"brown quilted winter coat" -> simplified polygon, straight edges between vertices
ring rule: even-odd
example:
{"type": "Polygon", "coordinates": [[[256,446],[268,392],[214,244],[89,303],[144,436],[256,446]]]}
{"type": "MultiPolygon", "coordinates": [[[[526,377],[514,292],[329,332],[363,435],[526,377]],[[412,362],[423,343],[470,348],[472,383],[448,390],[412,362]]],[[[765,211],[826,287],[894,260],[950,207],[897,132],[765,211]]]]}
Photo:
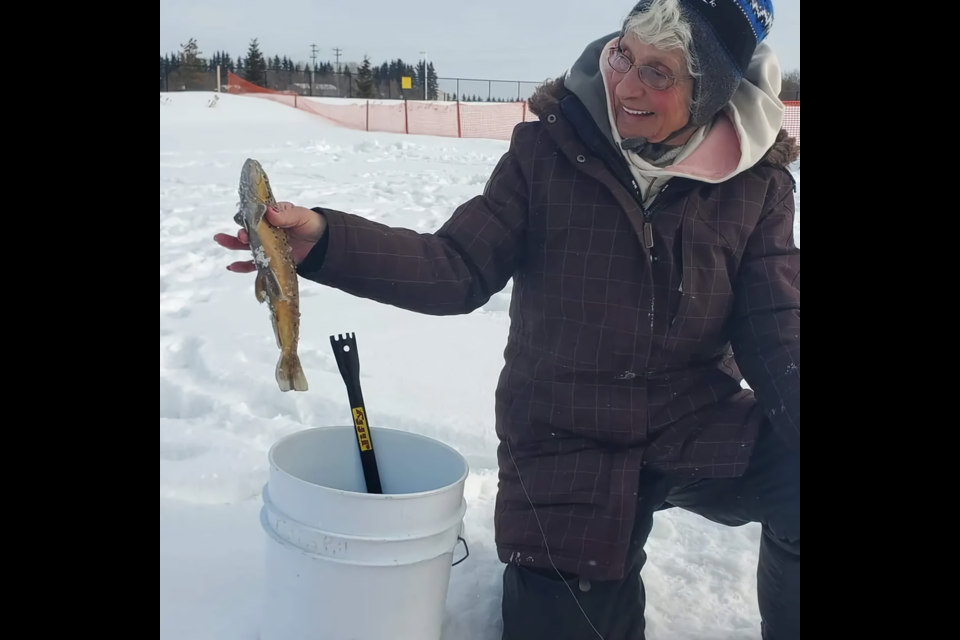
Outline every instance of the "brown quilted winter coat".
{"type": "Polygon", "coordinates": [[[645,465],[693,477],[728,477],[743,474],[764,419],[800,451],[800,250],[794,245],[795,183],[786,167],[799,156],[796,143],[783,132],[760,165],[718,186],[675,177],[646,212],[622,157],[602,135],[582,103],[564,87],[562,79],[544,86],[529,104],[541,121],[519,125],[484,194],[462,205],[438,232],[428,235],[387,227],[347,213],[324,209],[330,232],[300,268],[301,276],[357,296],[429,315],[467,314],[479,308],[514,278],[511,326],[496,403],[496,426],[500,439],[501,486],[496,511],[497,544],[502,561],[550,568],[540,517],[554,562],[561,569],[596,581],[622,578],[629,539],[634,522],[641,470],[645,465]],[[645,223],[652,224],[652,248],[646,248],[645,223]],[[756,393],[743,390],[741,372],[756,393]]]}

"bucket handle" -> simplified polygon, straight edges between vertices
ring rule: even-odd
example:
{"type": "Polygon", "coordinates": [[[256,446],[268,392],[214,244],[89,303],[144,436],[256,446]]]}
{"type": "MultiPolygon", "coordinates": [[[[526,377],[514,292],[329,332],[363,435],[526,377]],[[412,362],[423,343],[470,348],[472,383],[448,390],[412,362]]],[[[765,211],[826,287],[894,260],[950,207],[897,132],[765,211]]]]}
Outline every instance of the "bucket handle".
{"type": "Polygon", "coordinates": [[[456,567],[465,562],[470,556],[470,552],[469,547],[466,541],[463,537],[458,536],[458,544],[462,543],[465,549],[466,553],[465,557],[460,560],[451,566],[456,567]]]}

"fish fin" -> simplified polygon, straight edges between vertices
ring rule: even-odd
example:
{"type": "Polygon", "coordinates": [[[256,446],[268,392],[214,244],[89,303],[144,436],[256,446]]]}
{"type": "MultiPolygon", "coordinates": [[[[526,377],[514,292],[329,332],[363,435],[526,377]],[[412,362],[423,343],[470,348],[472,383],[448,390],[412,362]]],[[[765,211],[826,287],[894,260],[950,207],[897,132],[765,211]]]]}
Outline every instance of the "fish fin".
{"type": "Polygon", "coordinates": [[[275,314],[272,309],[270,315],[272,325],[276,340],[278,349],[283,349],[277,319],[275,314]]]}
{"type": "Polygon", "coordinates": [[[275,300],[285,300],[286,297],[275,272],[270,269],[263,269],[258,272],[257,281],[257,295],[259,300],[261,296],[261,292],[266,296],[275,300]]]}
{"type": "Polygon", "coordinates": [[[256,206],[256,211],[253,217],[252,224],[252,228],[253,228],[258,230],[267,212],[267,205],[263,203],[258,203],[256,206]]]}
{"type": "Polygon", "coordinates": [[[263,272],[258,272],[255,281],[255,294],[258,301],[262,304],[266,302],[268,298],[265,285],[263,272]]]}
{"type": "Polygon", "coordinates": [[[305,392],[310,389],[303,370],[298,355],[294,353],[281,355],[276,371],[276,379],[281,391],[286,393],[292,391],[305,392]]]}

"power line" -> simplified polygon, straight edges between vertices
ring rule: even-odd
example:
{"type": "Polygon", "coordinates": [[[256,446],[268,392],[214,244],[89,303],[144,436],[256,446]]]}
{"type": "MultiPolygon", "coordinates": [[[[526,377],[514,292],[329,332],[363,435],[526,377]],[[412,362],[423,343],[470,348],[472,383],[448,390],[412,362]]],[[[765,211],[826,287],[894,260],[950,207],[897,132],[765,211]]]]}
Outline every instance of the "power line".
{"type": "Polygon", "coordinates": [[[313,44],[311,45],[312,55],[312,64],[309,75],[310,79],[310,96],[313,97],[314,92],[315,78],[315,74],[317,67],[317,57],[318,49],[317,45],[313,44]]]}
{"type": "Polygon", "coordinates": [[[334,48],[333,50],[336,54],[337,65],[337,69],[338,75],[341,71],[340,62],[340,58],[342,54],[342,49],[338,48],[334,48]]]}
{"type": "Polygon", "coordinates": [[[339,98],[342,94],[341,83],[341,75],[340,58],[342,54],[342,49],[338,48],[333,48],[336,54],[337,66],[337,73],[336,77],[337,87],[337,94],[339,98]]]}

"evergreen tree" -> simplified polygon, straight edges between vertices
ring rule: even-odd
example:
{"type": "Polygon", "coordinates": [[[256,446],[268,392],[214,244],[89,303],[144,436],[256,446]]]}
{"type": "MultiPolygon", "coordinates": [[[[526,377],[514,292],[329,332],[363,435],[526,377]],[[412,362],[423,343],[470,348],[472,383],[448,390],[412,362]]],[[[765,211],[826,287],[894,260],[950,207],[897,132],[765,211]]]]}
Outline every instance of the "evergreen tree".
{"type": "Polygon", "coordinates": [[[424,88],[427,82],[426,69],[424,62],[420,61],[416,66],[415,77],[415,85],[417,89],[417,99],[425,99],[424,88]]]}
{"type": "Polygon", "coordinates": [[[357,80],[357,93],[358,97],[366,99],[371,99],[375,98],[375,90],[373,74],[369,57],[365,55],[361,66],[358,71],[357,80]]]}
{"type": "Polygon", "coordinates": [[[385,63],[373,68],[374,82],[378,95],[383,96],[385,93],[387,97],[392,97],[390,91],[390,80],[389,65],[385,63]]]}
{"type": "MultiPolygon", "coordinates": [[[[161,56],[161,88],[168,84],[174,90],[208,90],[214,82],[216,69],[220,67],[223,82],[227,82],[225,75],[232,72],[258,86],[275,88],[296,82],[309,81],[310,64],[297,62],[287,55],[266,58],[260,50],[258,39],[251,40],[247,55],[234,59],[227,51],[218,50],[205,58],[200,50],[196,39],[192,38],[180,50],[161,56]]],[[[433,63],[425,64],[421,61],[412,65],[399,58],[374,66],[367,55],[357,72],[346,65],[342,66],[340,79],[331,78],[336,72],[336,66],[330,61],[316,63],[314,67],[318,82],[337,83],[342,87],[342,95],[383,96],[397,97],[398,90],[409,99],[423,99],[426,86],[426,95],[432,100],[437,100],[440,94],[438,74],[433,63]],[[413,79],[413,90],[402,92],[402,81],[405,76],[413,79]]],[[[452,97],[467,102],[468,96],[462,93],[452,97]]],[[[475,98],[481,101],[504,101],[488,98],[475,98]]]]}
{"type": "Polygon", "coordinates": [[[159,75],[160,83],[159,85],[161,93],[167,91],[167,75],[169,71],[169,62],[165,56],[160,56],[160,71],[159,75]]]}
{"type": "Polygon", "coordinates": [[[392,70],[391,74],[400,87],[402,87],[402,77],[412,77],[416,82],[416,72],[413,66],[407,64],[401,59],[397,59],[391,63],[392,70]]]}
{"type": "Polygon", "coordinates": [[[266,62],[259,48],[258,40],[255,39],[251,41],[244,67],[244,79],[252,83],[261,87],[266,87],[266,62]]]}
{"type": "Polygon", "coordinates": [[[439,95],[439,80],[433,63],[430,63],[428,67],[428,79],[427,81],[429,100],[437,100],[439,95]]]}

